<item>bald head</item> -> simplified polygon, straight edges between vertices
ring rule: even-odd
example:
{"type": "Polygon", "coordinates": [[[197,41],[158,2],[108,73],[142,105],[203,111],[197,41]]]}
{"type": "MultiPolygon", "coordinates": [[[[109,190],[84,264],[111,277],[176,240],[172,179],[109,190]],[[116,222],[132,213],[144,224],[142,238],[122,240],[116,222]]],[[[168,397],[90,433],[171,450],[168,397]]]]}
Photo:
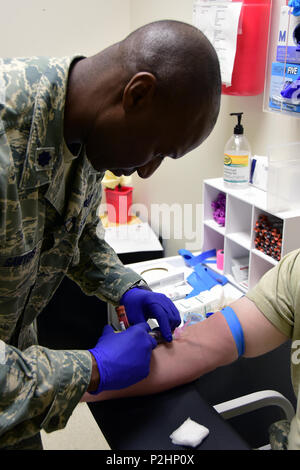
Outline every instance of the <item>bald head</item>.
{"type": "Polygon", "coordinates": [[[122,41],[91,57],[81,60],[74,65],[70,74],[65,113],[65,138],[68,144],[79,142],[85,144],[87,155],[94,167],[100,171],[109,169],[116,174],[131,174],[136,170],[141,177],[149,177],[166,157],[179,158],[197,147],[208,137],[216,122],[220,106],[221,84],[219,64],[215,50],[200,30],[188,24],[166,20],[148,24],[136,30],[122,41]]]}
{"type": "Polygon", "coordinates": [[[194,103],[195,107],[204,105],[207,112],[211,128],[213,128],[219,112],[221,89],[221,80],[219,62],[214,48],[204,34],[198,29],[188,24],[176,21],[164,20],[148,24],[136,30],[120,43],[120,50],[122,62],[125,72],[130,76],[141,71],[147,71],[154,74],[157,80],[158,94],[167,100],[176,100],[177,104],[186,103],[194,103]]]}

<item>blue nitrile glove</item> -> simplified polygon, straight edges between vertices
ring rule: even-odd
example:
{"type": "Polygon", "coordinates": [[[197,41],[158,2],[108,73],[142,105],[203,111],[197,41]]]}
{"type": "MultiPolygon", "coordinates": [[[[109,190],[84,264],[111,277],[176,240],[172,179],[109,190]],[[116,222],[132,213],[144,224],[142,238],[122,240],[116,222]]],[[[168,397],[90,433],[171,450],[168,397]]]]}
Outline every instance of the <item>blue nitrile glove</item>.
{"type": "Polygon", "coordinates": [[[293,7],[292,15],[293,14],[295,16],[300,16],[300,1],[298,0],[291,0],[288,2],[288,6],[293,7]]]}
{"type": "Polygon", "coordinates": [[[149,374],[150,366],[151,353],[157,344],[156,340],[148,334],[150,328],[148,323],[136,325],[130,327],[125,331],[116,333],[110,325],[106,325],[103,330],[103,334],[99,339],[95,348],[89,350],[96,360],[100,376],[100,381],[98,389],[94,392],[89,393],[97,394],[104,390],[116,390],[127,387],[145,378],[149,374]]]}
{"type": "Polygon", "coordinates": [[[124,305],[128,319],[130,324],[135,324],[148,321],[146,320],[153,318],[157,320],[163,337],[166,341],[171,342],[172,340],[172,331],[181,324],[181,320],[180,315],[177,309],[171,300],[163,294],[157,293],[136,287],[125,292],[121,299],[120,304],[124,305]]]}

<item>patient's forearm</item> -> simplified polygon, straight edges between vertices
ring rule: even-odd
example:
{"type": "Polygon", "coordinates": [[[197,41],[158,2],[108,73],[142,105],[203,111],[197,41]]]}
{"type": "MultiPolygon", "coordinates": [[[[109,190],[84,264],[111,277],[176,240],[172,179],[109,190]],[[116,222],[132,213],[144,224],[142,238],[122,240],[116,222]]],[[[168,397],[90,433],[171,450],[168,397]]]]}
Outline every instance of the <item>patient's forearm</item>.
{"type": "Polygon", "coordinates": [[[82,401],[97,401],[109,399],[149,394],[157,393],[192,381],[204,374],[219,367],[230,363],[237,359],[238,355],[235,343],[226,321],[221,313],[217,312],[206,320],[200,323],[185,328],[182,333],[179,339],[173,340],[171,344],[164,343],[158,346],[153,350],[149,375],[142,381],[128,388],[116,391],[105,391],[95,396],[87,393],[83,396],[82,401]]]}

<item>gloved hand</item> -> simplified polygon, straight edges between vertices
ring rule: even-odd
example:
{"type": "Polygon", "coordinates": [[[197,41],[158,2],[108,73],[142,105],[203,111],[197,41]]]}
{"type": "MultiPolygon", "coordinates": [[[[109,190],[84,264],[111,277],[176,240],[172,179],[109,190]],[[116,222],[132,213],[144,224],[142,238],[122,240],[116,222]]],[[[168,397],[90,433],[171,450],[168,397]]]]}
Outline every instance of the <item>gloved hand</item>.
{"type": "Polygon", "coordinates": [[[147,321],[149,318],[153,318],[157,320],[160,328],[161,333],[166,341],[171,342],[172,340],[172,331],[181,324],[181,320],[180,315],[177,309],[171,300],[163,294],[157,293],[139,288],[133,288],[124,293],[121,299],[120,304],[124,305],[128,319],[130,324],[135,324],[147,321]]]}
{"type": "Polygon", "coordinates": [[[149,374],[151,353],[157,344],[156,340],[148,334],[150,328],[148,324],[143,324],[135,325],[120,333],[116,333],[110,325],[106,325],[103,330],[103,334],[99,339],[95,348],[89,350],[95,358],[99,370],[100,378],[99,388],[94,392],[89,393],[97,394],[104,390],[116,390],[127,387],[143,379],[149,374]]]}

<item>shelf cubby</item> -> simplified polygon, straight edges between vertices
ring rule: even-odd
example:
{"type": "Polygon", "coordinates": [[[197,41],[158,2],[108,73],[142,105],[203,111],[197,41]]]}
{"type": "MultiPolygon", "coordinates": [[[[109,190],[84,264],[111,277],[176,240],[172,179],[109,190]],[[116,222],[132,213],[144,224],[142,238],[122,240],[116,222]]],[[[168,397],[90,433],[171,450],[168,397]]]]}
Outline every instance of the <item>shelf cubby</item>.
{"type": "Polygon", "coordinates": [[[266,216],[271,224],[278,223],[282,228],[279,246],[281,246],[280,257],[300,247],[300,211],[294,211],[276,212],[268,210],[266,192],[250,185],[245,189],[232,189],[225,186],[222,178],[204,180],[203,188],[204,215],[203,220],[203,251],[215,248],[215,250],[224,249],[224,268],[223,273],[231,283],[245,292],[255,286],[259,280],[266,272],[277,264],[278,260],[271,256],[256,248],[255,239],[257,235],[255,231],[256,223],[260,215],[266,216]],[[212,201],[216,200],[220,192],[226,196],[225,226],[220,227],[213,217],[212,201]],[[238,283],[233,275],[232,268],[233,262],[236,258],[249,259],[248,274],[248,279],[238,283]]]}

